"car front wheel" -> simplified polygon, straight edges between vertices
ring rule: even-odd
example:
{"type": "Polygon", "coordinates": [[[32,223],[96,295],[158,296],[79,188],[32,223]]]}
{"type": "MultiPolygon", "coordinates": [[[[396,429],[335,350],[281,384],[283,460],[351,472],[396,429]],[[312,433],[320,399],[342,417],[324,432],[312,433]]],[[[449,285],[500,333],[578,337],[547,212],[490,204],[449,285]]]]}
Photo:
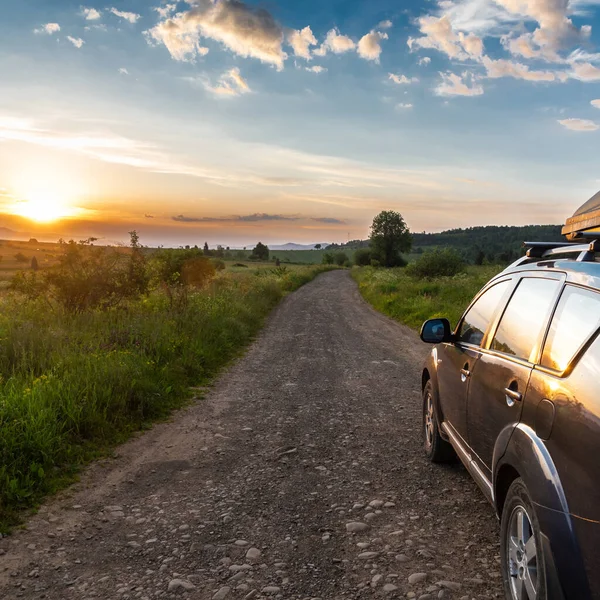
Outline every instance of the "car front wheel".
{"type": "Polygon", "coordinates": [[[506,598],[510,600],[547,600],[545,568],[539,524],[533,505],[524,482],[520,478],[515,480],[509,489],[502,512],[501,527],[501,544],[502,574],[506,598]]]}
{"type": "Polygon", "coordinates": [[[424,445],[425,451],[430,461],[435,463],[454,462],[457,458],[454,450],[450,443],[444,440],[440,435],[436,410],[435,394],[431,379],[426,384],[423,390],[423,425],[424,445]]]}

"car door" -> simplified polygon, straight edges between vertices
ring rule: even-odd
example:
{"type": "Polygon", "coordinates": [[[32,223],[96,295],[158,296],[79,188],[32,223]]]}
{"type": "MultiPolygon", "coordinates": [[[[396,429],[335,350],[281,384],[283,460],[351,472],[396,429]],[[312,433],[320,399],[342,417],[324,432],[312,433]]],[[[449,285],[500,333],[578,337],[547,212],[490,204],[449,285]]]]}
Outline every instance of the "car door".
{"type": "Polygon", "coordinates": [[[440,405],[443,420],[467,443],[467,395],[471,372],[480,355],[481,346],[485,339],[486,333],[509,293],[512,286],[511,277],[495,282],[480,294],[465,313],[456,330],[454,342],[441,344],[438,350],[438,382],[440,405]]]}
{"type": "Polygon", "coordinates": [[[474,458],[487,476],[491,479],[494,449],[501,432],[507,428],[512,429],[520,420],[523,402],[533,366],[539,352],[548,323],[562,287],[562,275],[550,274],[546,276],[525,276],[520,279],[494,331],[488,337],[486,345],[472,370],[468,396],[467,420],[468,424],[468,443],[474,453],[474,458]]]}

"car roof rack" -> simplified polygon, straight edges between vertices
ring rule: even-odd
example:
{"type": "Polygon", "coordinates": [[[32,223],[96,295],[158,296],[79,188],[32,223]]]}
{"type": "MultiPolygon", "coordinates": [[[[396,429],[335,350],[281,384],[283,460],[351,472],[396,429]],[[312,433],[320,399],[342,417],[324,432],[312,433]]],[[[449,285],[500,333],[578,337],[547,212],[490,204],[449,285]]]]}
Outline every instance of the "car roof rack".
{"type": "Polygon", "coordinates": [[[524,246],[527,250],[526,255],[518,260],[508,268],[511,269],[531,262],[536,259],[540,260],[547,259],[557,256],[562,256],[568,254],[576,254],[576,262],[594,262],[596,258],[596,253],[600,251],[600,240],[594,239],[590,243],[584,244],[576,244],[568,242],[525,242],[524,246]]]}

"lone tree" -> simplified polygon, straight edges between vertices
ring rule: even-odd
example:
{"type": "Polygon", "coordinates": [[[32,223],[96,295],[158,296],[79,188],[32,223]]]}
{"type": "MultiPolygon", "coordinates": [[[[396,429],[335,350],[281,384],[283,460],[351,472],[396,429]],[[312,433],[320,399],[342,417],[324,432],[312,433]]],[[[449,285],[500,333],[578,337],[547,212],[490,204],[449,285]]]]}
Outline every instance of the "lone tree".
{"type": "Polygon", "coordinates": [[[39,270],[39,266],[37,258],[34,255],[31,260],[31,269],[35,271],[39,270]]]}
{"type": "Polygon", "coordinates": [[[265,245],[259,242],[253,250],[250,258],[255,260],[268,261],[269,257],[269,248],[265,245]]]}
{"type": "Polygon", "coordinates": [[[374,218],[371,228],[370,244],[374,255],[384,267],[390,267],[399,266],[404,264],[400,253],[409,252],[412,246],[412,237],[406,223],[401,214],[394,211],[383,211],[374,218]]]}

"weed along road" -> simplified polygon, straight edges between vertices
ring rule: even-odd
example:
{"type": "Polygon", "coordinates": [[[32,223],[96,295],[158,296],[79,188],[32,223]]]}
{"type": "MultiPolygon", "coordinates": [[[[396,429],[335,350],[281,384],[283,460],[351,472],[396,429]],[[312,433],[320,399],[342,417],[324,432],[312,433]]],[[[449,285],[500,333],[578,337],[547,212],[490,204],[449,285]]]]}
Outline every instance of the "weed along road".
{"type": "Polygon", "coordinates": [[[282,598],[287,600],[361,598],[479,599],[500,597],[498,526],[493,511],[462,467],[430,466],[421,449],[420,371],[426,349],[415,334],[374,311],[362,300],[347,271],[325,273],[285,299],[247,354],[224,374],[202,400],[118,449],[115,458],[93,465],[73,488],[47,503],[24,529],[0,540],[0,599],[43,598],[54,600],[188,598],[194,600],[282,598]]]}

